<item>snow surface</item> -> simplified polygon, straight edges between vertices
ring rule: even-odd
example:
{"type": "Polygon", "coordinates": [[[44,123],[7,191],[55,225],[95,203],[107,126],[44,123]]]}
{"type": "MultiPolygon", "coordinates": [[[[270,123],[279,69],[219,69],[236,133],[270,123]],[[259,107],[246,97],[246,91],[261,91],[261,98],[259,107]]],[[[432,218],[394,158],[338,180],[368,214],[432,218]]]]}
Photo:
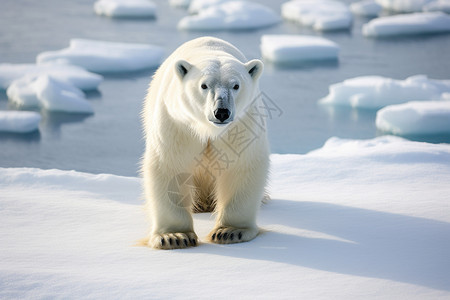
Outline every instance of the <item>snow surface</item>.
{"type": "Polygon", "coordinates": [[[241,1],[228,1],[221,4],[213,5],[199,11],[197,15],[186,16],[178,22],[178,28],[182,30],[201,30],[205,31],[214,30],[240,30],[253,29],[270,26],[280,22],[279,16],[269,8],[263,5],[256,3],[241,1]]]}
{"type": "Polygon", "coordinates": [[[446,134],[450,134],[450,101],[416,101],[397,105],[391,105],[382,109],[377,112],[376,123],[377,128],[383,131],[393,133],[399,135],[425,135],[446,134]]]}
{"type": "Polygon", "coordinates": [[[94,3],[94,10],[97,15],[102,15],[110,17],[116,17],[120,18],[125,17],[125,18],[132,17],[142,18],[143,17],[156,17],[156,5],[152,2],[148,0],[100,0],[94,3]]]}
{"type": "Polygon", "coordinates": [[[382,6],[379,4],[374,0],[362,0],[364,1],[355,2],[350,5],[350,9],[354,14],[369,17],[374,17],[379,15],[382,10],[382,6]]]}
{"type": "Polygon", "coordinates": [[[15,80],[27,75],[31,76],[42,75],[49,75],[57,79],[71,84],[83,90],[95,90],[104,78],[100,75],[89,72],[82,68],[77,66],[67,65],[62,65],[44,64],[40,65],[30,64],[12,64],[4,63],[0,65],[0,88],[5,89],[15,80]]]}
{"type": "Polygon", "coordinates": [[[311,27],[316,30],[323,31],[331,30],[348,29],[352,23],[352,15],[348,7],[344,3],[333,0],[293,0],[282,4],[281,11],[282,15],[285,19],[297,22],[303,25],[311,27]]]}
{"type": "Polygon", "coordinates": [[[24,111],[0,111],[0,132],[28,133],[33,131],[38,130],[39,123],[41,119],[40,114],[36,112],[24,111]]]}
{"type": "Polygon", "coordinates": [[[365,76],[348,79],[336,84],[329,86],[329,94],[319,102],[323,104],[342,106],[349,106],[359,108],[378,109],[391,104],[399,104],[416,100],[437,100],[446,99],[450,90],[450,80],[436,80],[427,78],[424,74],[409,77],[404,80],[400,80],[379,76],[365,76]]]}
{"type": "Polygon", "coordinates": [[[425,13],[402,14],[377,18],[363,25],[362,31],[364,36],[376,37],[417,34],[422,34],[439,33],[450,32],[450,16],[441,12],[423,12],[425,13]]]}
{"type": "MultiPolygon", "coordinates": [[[[160,251],[132,245],[147,233],[147,225],[142,207],[140,179],[103,174],[97,175],[68,171],[19,168],[0,168],[0,298],[28,299],[32,298],[103,299],[189,298],[194,299],[248,299],[256,297],[271,299],[295,299],[300,295],[306,299],[448,299],[450,295],[450,207],[448,203],[450,192],[450,146],[413,142],[398,138],[386,136],[371,140],[343,140],[334,138],[328,141],[323,148],[306,155],[272,155],[271,201],[262,207],[258,223],[266,231],[251,242],[231,245],[217,245],[204,242],[197,247],[183,250],[160,251]]],[[[209,214],[195,214],[194,221],[196,231],[203,240],[213,225],[213,217],[209,214]]]]}
{"type": "Polygon", "coordinates": [[[261,45],[260,45],[263,58],[276,63],[284,63],[302,61],[310,61],[338,59],[339,47],[336,43],[324,38],[315,36],[297,35],[263,35],[261,38],[261,45]]]}
{"type": "Polygon", "coordinates": [[[94,111],[92,105],[86,100],[85,95],[81,90],[74,86],[63,81],[58,80],[48,75],[42,75],[38,76],[25,76],[13,82],[7,90],[7,95],[10,101],[16,104],[16,106],[28,108],[33,107],[41,107],[49,111],[56,111],[74,113],[93,113],[94,111]]]}
{"type": "Polygon", "coordinates": [[[71,39],[69,48],[56,51],[51,51],[40,53],[37,57],[37,64],[49,63],[66,65],[68,64],[77,65],[93,72],[103,73],[114,72],[129,72],[158,67],[162,60],[164,52],[161,47],[151,45],[143,44],[108,42],[104,41],[81,39],[71,39]]]}

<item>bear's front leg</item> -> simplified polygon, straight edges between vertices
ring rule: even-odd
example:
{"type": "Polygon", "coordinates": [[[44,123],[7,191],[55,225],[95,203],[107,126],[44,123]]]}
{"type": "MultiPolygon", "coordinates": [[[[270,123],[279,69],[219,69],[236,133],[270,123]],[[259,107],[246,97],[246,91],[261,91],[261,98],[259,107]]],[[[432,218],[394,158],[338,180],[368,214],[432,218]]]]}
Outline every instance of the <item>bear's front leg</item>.
{"type": "Polygon", "coordinates": [[[192,201],[192,187],[185,181],[189,174],[171,174],[168,172],[164,173],[161,168],[148,168],[144,173],[144,179],[146,199],[146,209],[152,221],[152,228],[148,238],[147,245],[153,248],[160,249],[177,249],[197,246],[198,242],[198,238],[193,229],[193,220],[190,212],[190,208],[192,201]]]}
{"type": "Polygon", "coordinates": [[[262,199],[266,182],[267,166],[264,162],[259,164],[261,165],[243,170],[230,169],[217,179],[216,195],[217,199],[216,209],[217,213],[217,218],[215,228],[209,233],[209,240],[214,243],[225,244],[245,242],[253,239],[258,235],[259,231],[256,222],[257,215],[262,199]]]}

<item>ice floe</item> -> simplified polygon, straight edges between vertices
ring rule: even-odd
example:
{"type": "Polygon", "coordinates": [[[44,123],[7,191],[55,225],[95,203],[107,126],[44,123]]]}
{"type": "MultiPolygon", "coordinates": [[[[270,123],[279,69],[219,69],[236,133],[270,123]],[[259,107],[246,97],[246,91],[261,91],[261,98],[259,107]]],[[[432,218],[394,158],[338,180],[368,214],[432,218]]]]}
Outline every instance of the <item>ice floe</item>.
{"type": "Polygon", "coordinates": [[[450,13],[450,1],[448,0],[438,0],[436,1],[432,1],[423,6],[423,11],[441,11],[446,13],[450,13]]]}
{"type": "Polygon", "coordinates": [[[215,5],[214,5],[202,10],[196,15],[187,16],[180,20],[177,27],[182,30],[197,30],[201,31],[220,30],[244,30],[270,26],[278,23],[280,20],[279,16],[271,9],[263,5],[256,3],[240,1],[233,1],[215,5]]]}
{"type": "Polygon", "coordinates": [[[376,123],[377,128],[383,131],[393,133],[399,135],[422,135],[445,134],[450,134],[450,101],[415,101],[402,104],[386,106],[377,112],[376,123]]]}
{"type": "Polygon", "coordinates": [[[348,106],[358,108],[378,109],[388,105],[404,103],[410,101],[421,100],[425,99],[430,100],[438,100],[445,99],[450,91],[450,80],[438,80],[430,79],[423,75],[416,75],[403,80],[398,80],[390,78],[378,76],[365,76],[352,78],[336,84],[329,86],[329,94],[324,98],[320,100],[320,103],[341,106],[348,106]]]}
{"type": "Polygon", "coordinates": [[[315,36],[297,35],[263,35],[261,38],[261,50],[263,58],[276,63],[286,63],[293,62],[325,60],[335,60],[338,58],[339,46],[334,42],[324,38],[315,36]]]}
{"type": "Polygon", "coordinates": [[[17,106],[26,108],[33,107],[40,107],[49,111],[55,111],[73,113],[93,113],[93,108],[90,102],[85,99],[85,95],[81,90],[70,84],[53,78],[47,75],[41,75],[39,76],[25,76],[13,82],[7,90],[8,99],[17,106]]]}
{"type": "Polygon", "coordinates": [[[282,15],[285,19],[297,22],[303,25],[311,27],[316,30],[323,31],[331,30],[348,29],[352,23],[352,15],[348,7],[342,2],[331,0],[293,0],[282,4],[281,11],[282,15]]]}
{"type": "Polygon", "coordinates": [[[180,8],[188,8],[191,2],[191,0],[170,0],[169,2],[170,6],[180,8]]]}
{"type": "Polygon", "coordinates": [[[374,0],[362,0],[364,1],[355,2],[350,5],[350,11],[356,15],[357,15],[369,17],[374,17],[379,15],[382,10],[382,6],[379,4],[374,0]]]}
{"type": "Polygon", "coordinates": [[[15,80],[27,75],[33,76],[42,75],[49,75],[57,79],[71,84],[83,90],[95,90],[103,80],[103,76],[87,71],[81,67],[70,65],[62,65],[44,64],[40,65],[32,64],[11,64],[5,63],[0,65],[0,88],[5,89],[15,80]]]}
{"type": "Polygon", "coordinates": [[[424,11],[441,11],[448,12],[450,8],[450,2],[447,0],[375,0],[386,10],[401,13],[408,13],[424,11]]]}
{"type": "Polygon", "coordinates": [[[69,65],[67,64],[76,65],[82,67],[89,71],[101,73],[116,72],[129,72],[158,67],[162,60],[164,52],[162,48],[157,46],[144,44],[110,42],[94,40],[78,39],[72,39],[68,48],[56,51],[51,51],[40,53],[37,57],[37,64],[47,63],[69,65]]]}
{"type": "Polygon", "coordinates": [[[0,132],[28,133],[37,130],[41,118],[40,114],[36,112],[26,111],[0,111],[0,132]]]}
{"type": "Polygon", "coordinates": [[[405,14],[381,17],[370,21],[366,24],[364,24],[362,29],[363,35],[371,37],[395,36],[400,35],[423,34],[437,33],[450,32],[450,16],[441,12],[427,12],[423,13],[405,14]]]}
{"type": "Polygon", "coordinates": [[[208,299],[220,289],[226,290],[229,299],[252,298],[261,290],[265,297],[287,299],[302,295],[308,299],[375,299],[437,299],[447,299],[450,295],[448,290],[450,241],[450,208],[448,204],[450,169],[450,145],[410,142],[398,137],[384,136],[368,140],[347,140],[332,138],[320,149],[304,155],[271,155],[270,193],[273,199],[261,207],[257,223],[266,231],[251,242],[231,245],[212,244],[205,238],[214,225],[214,217],[209,214],[193,214],[195,229],[202,243],[197,247],[178,251],[153,251],[144,247],[133,247],[137,240],[147,235],[148,223],[142,210],[141,182],[139,178],[71,171],[18,168],[0,168],[0,220],[1,257],[0,274],[3,284],[0,294],[15,299],[60,297],[66,299],[96,298],[101,299],[121,298],[144,299],[150,296],[168,298],[167,282],[176,282],[177,288],[169,290],[170,298],[186,298],[186,290],[193,299],[208,299]],[[209,278],[228,278],[224,281],[205,285],[205,276],[209,278]]]}
{"type": "Polygon", "coordinates": [[[125,18],[130,18],[134,17],[138,18],[149,17],[156,17],[156,4],[151,1],[147,0],[101,0],[94,3],[94,10],[98,15],[102,15],[110,17],[125,18]]]}
{"type": "Polygon", "coordinates": [[[226,2],[237,1],[235,0],[193,0],[191,1],[190,2],[189,9],[189,13],[194,14],[198,13],[203,10],[209,7],[218,5],[222,4],[226,2]]]}

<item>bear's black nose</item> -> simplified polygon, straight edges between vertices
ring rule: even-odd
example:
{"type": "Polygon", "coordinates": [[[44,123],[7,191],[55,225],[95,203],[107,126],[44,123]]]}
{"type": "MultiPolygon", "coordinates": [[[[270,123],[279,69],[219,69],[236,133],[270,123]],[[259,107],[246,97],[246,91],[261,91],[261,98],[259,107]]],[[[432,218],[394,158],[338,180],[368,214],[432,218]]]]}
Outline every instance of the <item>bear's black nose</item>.
{"type": "Polygon", "coordinates": [[[228,109],[224,108],[219,108],[214,111],[214,115],[216,119],[220,120],[222,123],[230,117],[230,111],[228,109]]]}

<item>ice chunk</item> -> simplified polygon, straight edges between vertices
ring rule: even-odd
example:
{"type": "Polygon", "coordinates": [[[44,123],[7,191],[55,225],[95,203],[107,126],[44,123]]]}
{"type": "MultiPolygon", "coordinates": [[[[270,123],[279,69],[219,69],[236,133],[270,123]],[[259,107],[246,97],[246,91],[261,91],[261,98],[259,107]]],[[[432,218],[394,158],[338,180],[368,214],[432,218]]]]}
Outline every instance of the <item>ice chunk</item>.
{"type": "Polygon", "coordinates": [[[323,31],[329,30],[348,29],[352,23],[352,16],[348,7],[342,2],[331,0],[293,0],[283,4],[281,8],[282,15],[285,19],[294,21],[306,26],[312,27],[313,29],[323,31]]]}
{"type": "Polygon", "coordinates": [[[397,105],[393,105],[387,106],[377,112],[376,123],[377,128],[383,131],[393,133],[399,135],[421,135],[444,134],[450,134],[450,101],[416,101],[397,105]]]}
{"type": "Polygon", "coordinates": [[[450,16],[441,12],[427,12],[423,13],[405,14],[382,17],[372,20],[366,24],[364,24],[362,29],[363,35],[375,37],[400,35],[417,34],[440,33],[450,31],[450,16]]]}
{"type": "Polygon", "coordinates": [[[26,76],[13,82],[7,90],[7,94],[10,101],[21,107],[41,107],[50,111],[59,111],[73,113],[93,113],[92,105],[86,100],[83,92],[79,89],[65,82],[53,78],[47,75],[41,75],[39,76],[26,76]]]}
{"type": "Polygon", "coordinates": [[[450,80],[437,80],[429,79],[423,75],[416,75],[403,80],[399,80],[378,76],[365,76],[348,79],[340,83],[334,84],[329,87],[329,94],[324,98],[320,100],[320,103],[361,108],[378,109],[388,105],[402,103],[421,99],[438,100],[443,99],[446,93],[450,92],[450,80]]]}
{"type": "Polygon", "coordinates": [[[111,72],[127,72],[140,70],[144,69],[155,68],[160,64],[163,57],[163,51],[161,47],[150,45],[142,44],[107,42],[103,41],[80,39],[71,39],[69,48],[59,50],[40,53],[37,57],[38,64],[47,63],[61,64],[66,65],[68,64],[77,65],[94,72],[104,73],[111,72]]]}
{"type": "Polygon", "coordinates": [[[278,63],[282,63],[315,60],[322,60],[337,59],[339,50],[339,46],[335,43],[325,38],[315,36],[295,35],[263,35],[261,39],[261,48],[262,56],[266,59],[278,63]]]}
{"type": "Polygon", "coordinates": [[[382,9],[381,5],[379,4],[374,0],[364,0],[359,2],[355,2],[350,5],[350,9],[354,14],[369,17],[373,17],[378,16],[382,9]]]}
{"type": "Polygon", "coordinates": [[[38,129],[39,121],[40,123],[41,118],[40,114],[36,112],[26,111],[0,111],[0,132],[6,132],[25,133],[34,131],[38,129]]]}
{"type": "Polygon", "coordinates": [[[96,14],[111,17],[125,18],[134,17],[140,18],[145,17],[155,17],[156,13],[156,5],[152,2],[148,0],[101,0],[94,3],[94,10],[96,14]]]}
{"type": "Polygon", "coordinates": [[[0,64],[0,88],[6,89],[13,81],[27,75],[33,76],[40,75],[49,75],[60,80],[71,84],[83,90],[95,90],[104,78],[100,75],[92,73],[80,67],[71,65],[50,65],[44,64],[40,65],[30,64],[6,64],[0,64]]]}
{"type": "Polygon", "coordinates": [[[376,0],[378,4],[379,4],[385,9],[390,11],[407,13],[416,12],[422,11],[423,6],[432,1],[430,0],[376,0]]]}
{"type": "Polygon", "coordinates": [[[227,2],[234,1],[236,0],[192,0],[189,6],[189,13],[194,14],[198,13],[203,10],[209,7],[218,5],[227,2]]]}
{"type": "Polygon", "coordinates": [[[229,30],[252,29],[274,25],[280,21],[279,16],[269,8],[260,4],[241,1],[231,1],[219,5],[215,5],[200,11],[198,15],[187,16],[180,20],[178,24],[178,28],[184,30],[229,30]]]}
{"type": "Polygon", "coordinates": [[[446,13],[450,13],[450,1],[448,0],[438,0],[436,1],[432,1],[423,6],[423,11],[441,11],[446,13]]]}

